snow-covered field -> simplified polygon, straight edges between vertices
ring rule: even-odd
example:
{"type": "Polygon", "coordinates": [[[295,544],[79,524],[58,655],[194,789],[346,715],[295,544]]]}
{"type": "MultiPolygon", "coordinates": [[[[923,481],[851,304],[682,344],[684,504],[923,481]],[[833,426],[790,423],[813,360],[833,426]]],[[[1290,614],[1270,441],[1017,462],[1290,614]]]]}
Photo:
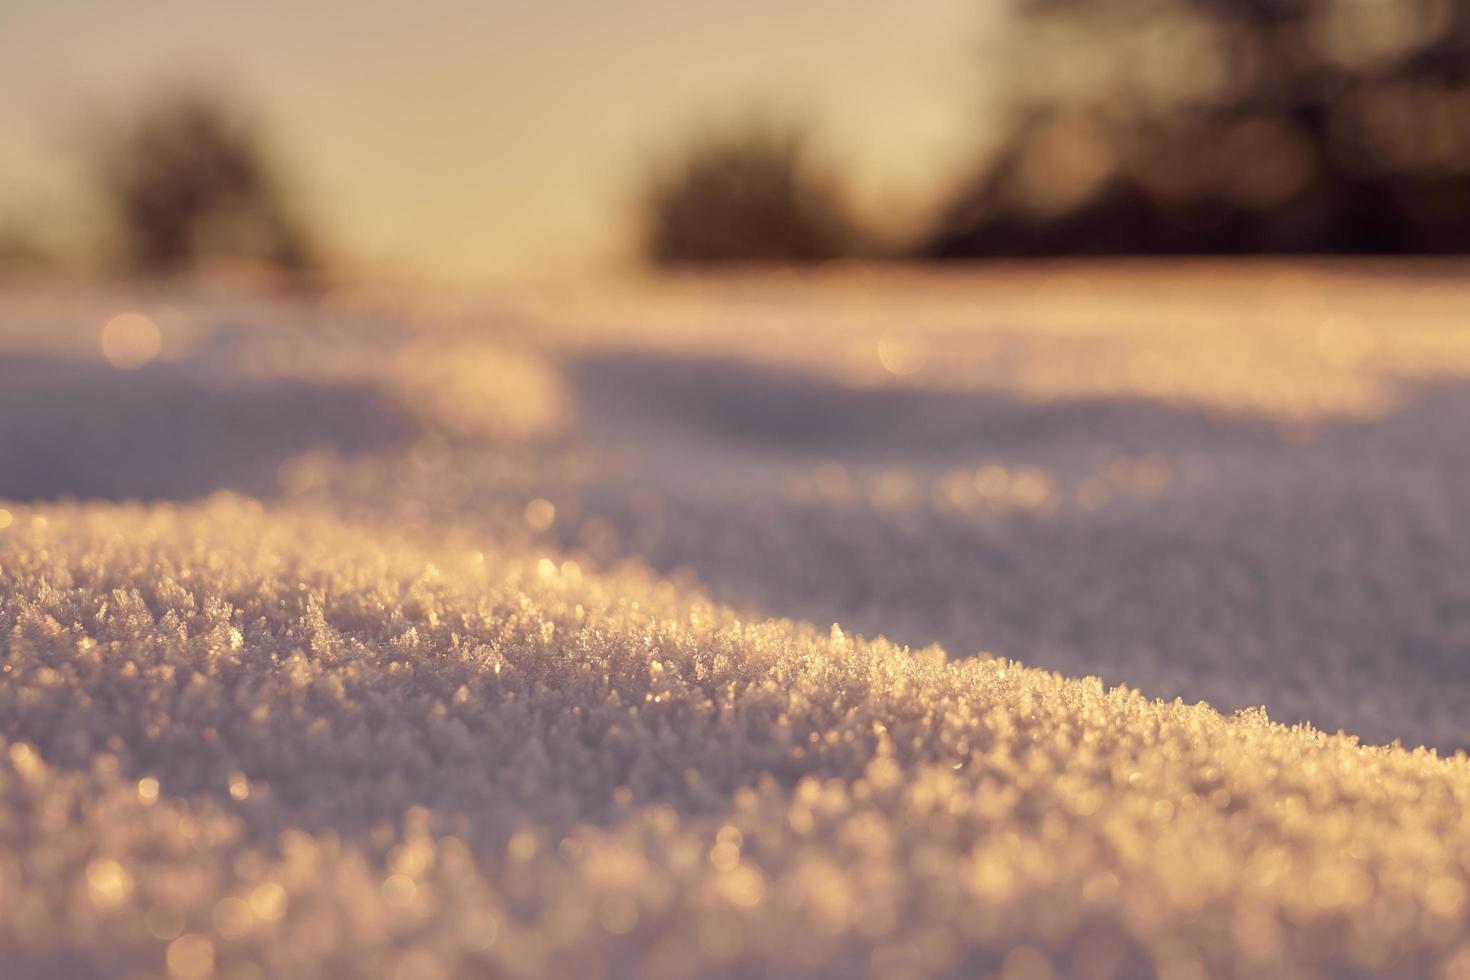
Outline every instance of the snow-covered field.
{"type": "Polygon", "coordinates": [[[1152,266],[997,266],[985,272],[774,274],[417,300],[363,293],[297,303],[200,290],[165,293],[12,288],[0,299],[0,967],[6,977],[803,977],[1470,976],[1470,670],[1470,267],[1275,264],[1152,266]]]}

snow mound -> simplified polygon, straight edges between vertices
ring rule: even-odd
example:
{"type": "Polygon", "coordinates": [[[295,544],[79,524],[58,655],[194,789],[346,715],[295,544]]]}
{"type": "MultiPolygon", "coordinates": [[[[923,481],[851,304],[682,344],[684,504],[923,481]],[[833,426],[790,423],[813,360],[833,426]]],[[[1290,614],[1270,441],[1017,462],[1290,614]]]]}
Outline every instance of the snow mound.
{"type": "Polygon", "coordinates": [[[1450,267],[1207,265],[1003,268],[960,275],[839,272],[814,278],[753,275],[455,301],[345,294],[294,304],[229,295],[15,291],[0,298],[0,974],[21,977],[937,977],[1470,976],[1470,522],[1470,280],[1450,267]]]}
{"type": "Polygon", "coordinates": [[[1269,723],[1259,711],[1233,716],[990,659],[954,660],[781,621],[746,622],[694,589],[629,568],[600,575],[556,555],[386,524],[344,524],[319,511],[221,496],[192,506],[12,505],[0,542],[6,743],[0,753],[0,937],[11,975],[292,976],[1042,976],[1420,974],[1470,965],[1466,918],[1470,844],[1470,762],[1269,723]]]}

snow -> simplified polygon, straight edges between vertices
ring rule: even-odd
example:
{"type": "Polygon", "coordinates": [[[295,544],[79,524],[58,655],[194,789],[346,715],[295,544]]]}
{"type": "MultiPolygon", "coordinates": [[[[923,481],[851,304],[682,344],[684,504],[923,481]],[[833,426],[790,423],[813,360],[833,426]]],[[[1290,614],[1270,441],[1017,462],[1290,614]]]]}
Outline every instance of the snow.
{"type": "Polygon", "coordinates": [[[1470,558],[1469,337],[1470,285],[1450,268],[1264,265],[998,267],[985,273],[762,275],[428,301],[345,295],[306,304],[216,294],[16,291],[0,305],[0,947],[14,976],[1047,976],[1470,975],[1470,720],[1470,558]],[[140,364],[107,353],[104,325],[133,311],[159,328],[140,364]]]}

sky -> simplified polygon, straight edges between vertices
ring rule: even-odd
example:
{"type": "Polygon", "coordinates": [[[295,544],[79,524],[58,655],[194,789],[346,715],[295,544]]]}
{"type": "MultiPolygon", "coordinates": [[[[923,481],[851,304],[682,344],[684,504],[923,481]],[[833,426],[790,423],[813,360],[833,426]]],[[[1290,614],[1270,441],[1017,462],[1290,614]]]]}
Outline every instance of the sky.
{"type": "Polygon", "coordinates": [[[529,277],[617,266],[627,259],[634,186],[649,159],[699,122],[765,108],[814,122],[821,146],[852,176],[860,204],[880,222],[914,221],[968,156],[977,96],[976,40],[986,4],[970,0],[495,0],[397,0],[258,0],[248,3],[159,0],[0,0],[0,218],[64,229],[79,223],[74,156],[65,148],[88,112],[119,112],[154,88],[208,78],[240,93],[266,123],[312,214],[329,230],[338,256],[355,270],[449,282],[529,277]]]}

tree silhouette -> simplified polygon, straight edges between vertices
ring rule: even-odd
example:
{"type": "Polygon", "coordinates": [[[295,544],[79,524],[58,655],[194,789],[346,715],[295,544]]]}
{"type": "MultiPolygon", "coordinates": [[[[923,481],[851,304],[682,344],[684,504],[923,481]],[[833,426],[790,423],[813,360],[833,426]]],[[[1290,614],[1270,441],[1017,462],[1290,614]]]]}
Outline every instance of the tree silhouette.
{"type": "Polygon", "coordinates": [[[746,262],[815,262],[850,254],[858,245],[858,236],[845,193],[832,172],[813,163],[806,139],[795,127],[758,118],[721,127],[697,136],[681,151],[653,170],[641,194],[644,255],[655,264],[746,262]]]}
{"type": "Polygon", "coordinates": [[[315,245],[287,203],[281,179],[258,130],[226,98],[196,91],[168,95],[144,104],[139,111],[107,129],[94,145],[91,162],[101,197],[117,229],[123,262],[133,271],[152,274],[181,272],[210,257],[246,258],[300,273],[314,265],[315,245]]]}
{"type": "Polygon", "coordinates": [[[1004,45],[991,48],[992,67],[1003,81],[1000,149],[951,201],[924,252],[939,257],[1012,254],[1315,252],[1377,253],[1470,251],[1470,5],[1462,0],[1014,0],[1004,45]]]}

